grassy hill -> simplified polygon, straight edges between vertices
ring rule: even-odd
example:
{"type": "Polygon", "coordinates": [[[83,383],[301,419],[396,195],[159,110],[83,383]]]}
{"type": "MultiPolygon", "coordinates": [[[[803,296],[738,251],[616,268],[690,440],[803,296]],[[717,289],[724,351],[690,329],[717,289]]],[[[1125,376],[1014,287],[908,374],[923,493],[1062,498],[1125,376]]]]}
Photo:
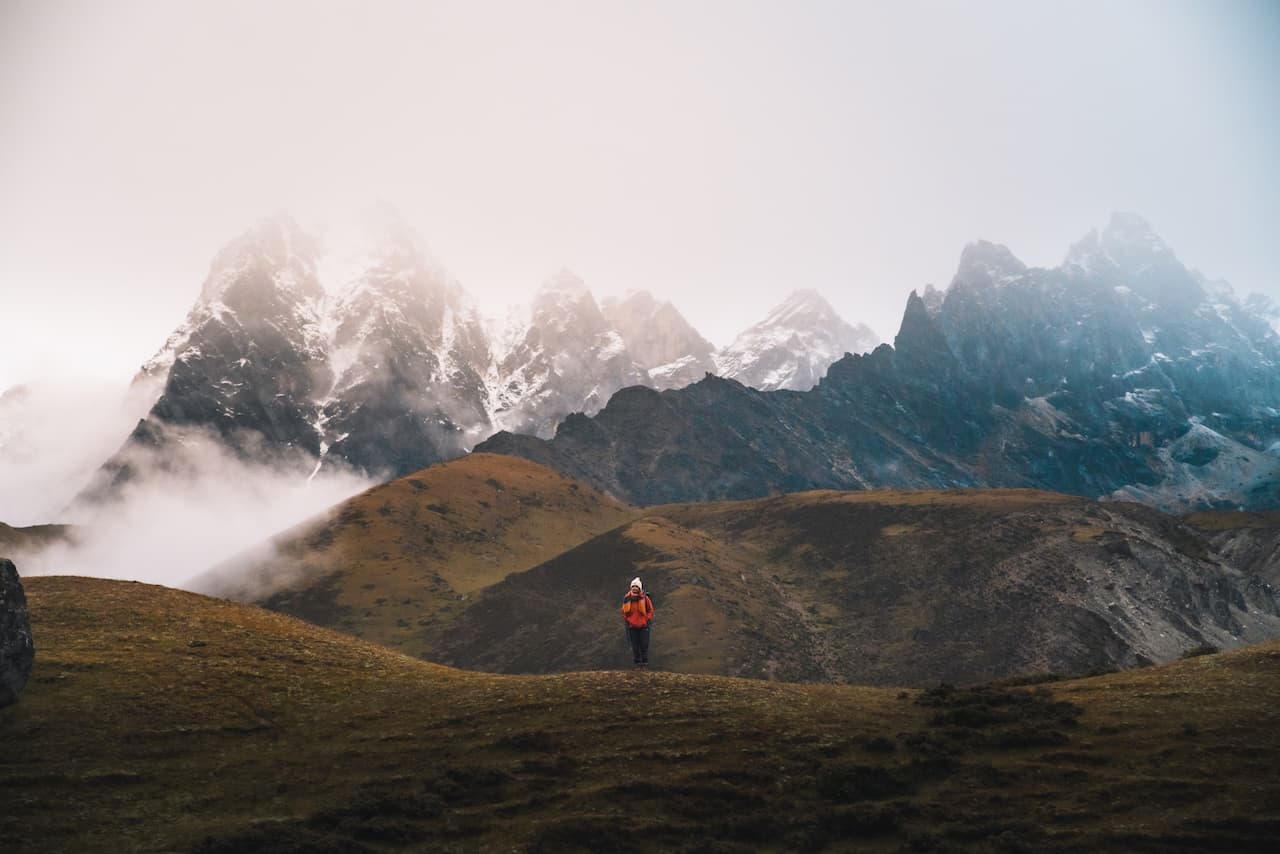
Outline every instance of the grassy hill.
{"type": "Polygon", "coordinates": [[[498,455],[475,454],[373,488],[335,507],[321,517],[301,525],[193,580],[191,588],[217,596],[255,603],[423,657],[429,653],[419,639],[420,624],[436,615],[447,615],[464,607],[469,597],[515,572],[538,564],[583,541],[635,517],[637,511],[536,464],[498,455]]]}
{"type": "MultiPolygon", "coordinates": [[[[652,654],[655,668],[678,672],[839,683],[927,685],[937,681],[974,681],[1030,672],[1084,673],[1172,660],[1185,650],[1206,645],[1224,648],[1280,637],[1280,605],[1273,591],[1249,576],[1268,542],[1248,527],[1249,570],[1242,573],[1220,558],[1231,547],[1219,534],[1142,506],[1026,490],[819,491],[745,501],[628,508],[551,470],[516,457],[474,454],[367,491],[196,580],[194,589],[277,610],[433,661],[470,669],[515,673],[565,672],[613,667],[626,657],[617,605],[627,580],[640,574],[659,608],[652,654]]],[[[1237,536],[1234,556],[1245,558],[1244,541],[1237,536]]]]}
{"type": "Polygon", "coordinates": [[[17,705],[0,710],[0,835],[5,851],[389,852],[406,850],[611,851],[1270,851],[1280,830],[1280,713],[1280,643],[1076,681],[918,690],[799,684],[629,671],[505,677],[447,669],[274,613],[163,588],[117,581],[47,576],[25,580],[38,650],[34,677],[17,705]]]}
{"type": "Polygon", "coordinates": [[[1208,540],[1176,519],[1145,507],[1027,490],[881,491],[800,493],[760,500],[658,506],[629,523],[479,592],[465,607],[422,623],[424,658],[471,669],[531,673],[606,668],[625,660],[617,604],[627,580],[638,573],[654,596],[658,611],[651,654],[655,667],[681,672],[813,681],[914,685],[999,678],[1027,672],[1081,673],[1176,659],[1183,651],[1206,644],[1223,648],[1280,636],[1280,609],[1273,593],[1216,560],[1208,540]]]}

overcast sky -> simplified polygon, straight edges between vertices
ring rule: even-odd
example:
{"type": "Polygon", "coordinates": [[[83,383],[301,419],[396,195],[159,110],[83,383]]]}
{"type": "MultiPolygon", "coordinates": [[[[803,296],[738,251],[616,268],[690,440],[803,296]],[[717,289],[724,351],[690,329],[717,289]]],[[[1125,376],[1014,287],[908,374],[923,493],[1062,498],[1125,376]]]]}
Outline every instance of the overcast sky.
{"type": "Polygon", "coordinates": [[[964,243],[981,237],[1006,244],[1028,264],[1057,265],[1070,243],[1118,209],[1142,213],[1186,263],[1247,292],[1280,293],[1280,2],[800,2],[308,2],[0,0],[0,389],[50,373],[127,379],[187,314],[216,250],[262,216],[284,208],[304,220],[386,199],[416,225],[435,256],[490,310],[528,299],[541,281],[563,265],[575,270],[599,296],[643,287],[671,300],[702,333],[721,346],[795,288],[818,288],[844,316],[892,340],[910,289],[949,282],[964,243]]]}

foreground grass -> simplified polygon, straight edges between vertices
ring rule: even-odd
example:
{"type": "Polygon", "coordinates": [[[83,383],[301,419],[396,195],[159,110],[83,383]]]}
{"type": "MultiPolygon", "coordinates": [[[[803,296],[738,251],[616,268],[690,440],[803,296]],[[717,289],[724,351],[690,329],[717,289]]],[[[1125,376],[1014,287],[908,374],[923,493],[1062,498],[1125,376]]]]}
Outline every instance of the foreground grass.
{"type": "Polygon", "coordinates": [[[470,673],[434,666],[272,613],[153,586],[78,578],[34,578],[25,581],[38,645],[36,671],[19,704],[0,711],[0,836],[5,851],[285,851],[512,850],[557,851],[1029,850],[1202,851],[1271,850],[1280,828],[1280,643],[1076,681],[915,691],[793,684],[623,671],[523,677],[470,673]]]}

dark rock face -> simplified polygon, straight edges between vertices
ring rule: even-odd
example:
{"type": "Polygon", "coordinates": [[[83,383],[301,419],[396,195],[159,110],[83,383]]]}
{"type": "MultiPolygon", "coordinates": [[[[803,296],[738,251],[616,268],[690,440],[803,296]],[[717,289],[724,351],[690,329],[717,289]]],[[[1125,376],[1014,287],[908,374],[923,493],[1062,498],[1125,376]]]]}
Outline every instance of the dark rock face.
{"type": "Polygon", "coordinates": [[[31,674],[35,652],[25,594],[15,566],[11,560],[0,558],[0,708],[16,702],[31,674]]]}
{"type": "Polygon", "coordinates": [[[1051,270],[1026,268],[1004,248],[983,242],[967,248],[948,291],[911,294],[894,347],[884,345],[865,355],[846,355],[810,392],[753,392],[735,383],[712,379],[662,395],[623,390],[590,424],[571,418],[548,445],[499,434],[476,449],[519,454],[582,478],[620,498],[640,503],[751,497],[808,488],[1031,487],[1086,496],[1134,499],[1172,511],[1206,507],[1280,508],[1280,336],[1225,289],[1184,268],[1139,218],[1118,216],[1104,233],[1077,243],[1064,265],[1051,270]]]}

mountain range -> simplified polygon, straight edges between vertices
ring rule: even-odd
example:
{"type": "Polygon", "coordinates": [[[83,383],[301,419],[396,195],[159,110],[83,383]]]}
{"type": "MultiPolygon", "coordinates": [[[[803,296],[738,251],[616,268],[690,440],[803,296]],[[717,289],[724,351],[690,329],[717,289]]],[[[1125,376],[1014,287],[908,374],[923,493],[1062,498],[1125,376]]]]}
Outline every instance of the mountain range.
{"type": "Polygon", "coordinates": [[[763,391],[712,375],[684,389],[623,388],[596,416],[569,415],[551,440],[503,432],[483,442],[476,450],[522,455],[574,476],[615,497],[643,504],[762,496],[808,489],[1015,487],[1140,501],[1169,510],[1280,507],[1280,338],[1255,301],[1239,301],[1228,286],[1186,268],[1144,221],[1134,215],[1116,215],[1102,232],[1090,232],[1054,269],[1027,268],[1005,247],[981,241],[967,246],[950,287],[911,293],[895,343],[839,359],[811,391],[763,391]]]}
{"type": "Polygon", "coordinates": [[[498,429],[549,437],[566,414],[597,411],[621,388],[637,384],[663,388],[681,386],[711,372],[735,376],[764,388],[807,388],[846,349],[868,349],[879,340],[866,326],[850,327],[815,291],[799,291],[719,353],[672,306],[643,291],[598,303],[582,280],[566,269],[546,280],[529,305],[511,311],[504,323],[482,316],[473,299],[431,256],[394,210],[384,205],[364,214],[358,237],[335,249],[282,214],[262,221],[218,252],[193,309],[136,378],[135,386],[148,390],[154,403],[85,494],[100,499],[150,465],[181,469],[182,448],[194,433],[212,437],[248,459],[281,464],[307,474],[335,464],[380,477],[408,474],[432,463],[458,456],[498,429]]]}
{"type": "Polygon", "coordinates": [[[867,328],[847,325],[814,291],[799,291],[718,352],[671,305],[643,292],[597,302],[582,280],[566,269],[547,280],[529,304],[499,323],[482,315],[464,289],[439,266],[393,210],[381,207],[368,217],[363,236],[344,252],[328,249],[284,215],[264,221],[219,252],[190,315],[142,370],[135,385],[153,394],[155,403],[81,496],[100,499],[151,465],[183,470],[185,454],[209,437],[247,459],[270,462],[303,479],[331,466],[389,479],[477,449],[528,456],[624,501],[643,503],[753,497],[806,489],[1013,487],[1136,500],[1169,510],[1280,507],[1280,349],[1274,306],[1261,298],[1237,299],[1229,286],[1187,268],[1141,217],[1121,213],[1071,246],[1058,268],[1028,268],[1003,246],[983,241],[966,246],[950,286],[910,294],[895,342],[861,354],[875,339],[867,328]]]}

